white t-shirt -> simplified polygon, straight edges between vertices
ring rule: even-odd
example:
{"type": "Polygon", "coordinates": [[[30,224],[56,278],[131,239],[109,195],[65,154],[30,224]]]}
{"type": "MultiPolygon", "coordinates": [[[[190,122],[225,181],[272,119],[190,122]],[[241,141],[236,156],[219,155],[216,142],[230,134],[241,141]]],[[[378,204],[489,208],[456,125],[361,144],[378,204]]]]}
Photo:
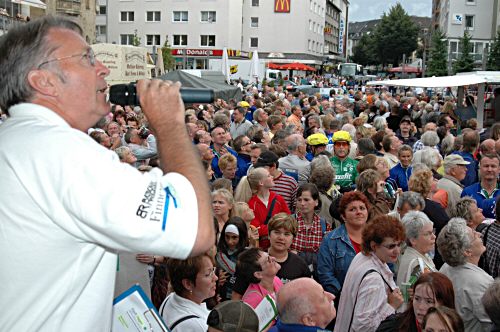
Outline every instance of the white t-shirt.
{"type": "Polygon", "coordinates": [[[59,115],[44,107],[32,104],[20,104],[9,109],[11,117],[0,126],[0,307],[2,311],[0,318],[0,329],[10,331],[110,331],[112,304],[117,263],[117,252],[121,251],[149,253],[179,258],[186,258],[192,249],[196,238],[198,217],[196,197],[193,187],[185,177],[176,173],[163,174],[158,168],[144,175],[127,164],[120,163],[117,155],[98,144],[86,134],[70,127],[59,115]]]}

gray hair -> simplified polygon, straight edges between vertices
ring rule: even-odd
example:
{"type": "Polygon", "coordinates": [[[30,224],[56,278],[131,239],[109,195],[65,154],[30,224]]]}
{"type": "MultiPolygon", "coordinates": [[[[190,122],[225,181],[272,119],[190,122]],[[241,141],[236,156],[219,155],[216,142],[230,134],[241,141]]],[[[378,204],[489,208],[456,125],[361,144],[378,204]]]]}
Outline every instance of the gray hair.
{"type": "Polygon", "coordinates": [[[256,109],[253,113],[253,119],[258,122],[259,121],[261,120],[261,114],[265,113],[265,111],[261,108],[256,109]]]}
{"type": "Polygon", "coordinates": [[[401,210],[405,203],[407,203],[411,208],[412,209],[416,209],[419,205],[423,211],[424,207],[425,209],[425,201],[421,194],[413,191],[406,191],[401,194],[398,203],[398,208],[401,210]]]}
{"type": "Polygon", "coordinates": [[[352,124],[348,123],[347,123],[342,126],[341,130],[346,131],[350,134],[353,139],[356,137],[356,129],[352,124]]]}
{"type": "MultiPolygon", "coordinates": [[[[47,15],[28,23],[15,25],[10,29],[8,33],[0,38],[0,88],[0,108],[6,111],[13,105],[23,102],[30,101],[35,92],[28,82],[28,74],[42,63],[47,60],[52,53],[56,50],[58,45],[48,42],[47,37],[49,33],[52,29],[66,29],[74,31],[82,36],[82,29],[78,24],[65,17],[47,15]]],[[[64,76],[56,63],[55,65],[57,70],[56,72],[63,81],[64,76]]]]}
{"type": "Polygon", "coordinates": [[[451,134],[449,134],[445,136],[441,142],[441,150],[442,154],[446,156],[447,155],[451,153],[452,153],[454,147],[455,137],[451,134]]]}
{"type": "Polygon", "coordinates": [[[437,242],[438,250],[445,262],[452,267],[463,265],[466,263],[466,258],[464,254],[464,251],[470,248],[472,240],[469,235],[469,231],[466,222],[463,218],[452,218],[441,231],[438,237],[437,242]]]}
{"type": "Polygon", "coordinates": [[[437,167],[442,160],[442,158],[438,151],[433,148],[429,147],[425,147],[424,149],[417,151],[414,155],[412,162],[412,164],[422,163],[427,166],[430,170],[437,168],[437,167]]]}
{"type": "Polygon", "coordinates": [[[406,241],[407,245],[411,247],[410,239],[418,239],[420,232],[424,226],[429,224],[433,226],[433,222],[428,218],[426,214],[420,211],[410,211],[402,218],[402,222],[405,228],[406,236],[406,241]]]}
{"type": "Polygon", "coordinates": [[[296,151],[298,148],[300,146],[305,143],[303,137],[298,134],[294,134],[292,135],[291,135],[286,138],[287,150],[290,152],[296,151]]]}
{"type": "Polygon", "coordinates": [[[280,319],[283,323],[290,324],[294,324],[301,323],[300,318],[304,315],[310,312],[314,305],[311,301],[311,296],[294,296],[289,299],[286,303],[286,305],[280,305],[278,301],[278,307],[280,319]]]}
{"type": "Polygon", "coordinates": [[[434,147],[435,146],[439,143],[439,139],[438,134],[434,131],[426,131],[421,137],[421,141],[424,146],[434,147]]]}
{"type": "Polygon", "coordinates": [[[332,168],[331,162],[330,162],[329,158],[325,155],[318,155],[311,161],[310,165],[311,169],[311,172],[317,168],[322,167],[328,167],[332,168]]]}
{"type": "Polygon", "coordinates": [[[462,197],[456,204],[454,209],[452,210],[451,215],[453,217],[466,219],[464,220],[469,221],[472,219],[472,214],[470,210],[470,209],[473,204],[477,204],[476,200],[470,197],[462,197]]]}
{"type": "MultiPolygon", "coordinates": [[[[417,171],[426,170],[430,170],[428,166],[420,162],[416,163],[413,163],[412,161],[412,173],[416,173],[417,171]]],[[[420,149],[419,151],[421,151],[420,149]]]]}
{"type": "Polygon", "coordinates": [[[375,118],[373,124],[374,126],[377,131],[384,130],[386,129],[387,123],[386,119],[384,117],[380,116],[379,116],[375,118]]]}
{"type": "Polygon", "coordinates": [[[131,149],[129,147],[125,146],[121,146],[117,148],[114,151],[118,156],[120,160],[121,161],[122,161],[124,157],[127,152],[131,152],[131,149]]]}

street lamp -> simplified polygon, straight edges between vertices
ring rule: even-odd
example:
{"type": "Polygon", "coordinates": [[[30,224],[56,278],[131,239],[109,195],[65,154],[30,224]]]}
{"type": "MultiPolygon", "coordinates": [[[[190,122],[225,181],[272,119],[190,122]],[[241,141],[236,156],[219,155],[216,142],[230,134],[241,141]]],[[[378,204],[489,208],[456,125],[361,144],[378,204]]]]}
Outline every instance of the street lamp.
{"type": "Polygon", "coordinates": [[[429,29],[425,28],[423,30],[423,50],[422,69],[422,78],[426,77],[425,76],[426,68],[426,52],[427,42],[426,42],[428,34],[428,30],[429,29]]]}

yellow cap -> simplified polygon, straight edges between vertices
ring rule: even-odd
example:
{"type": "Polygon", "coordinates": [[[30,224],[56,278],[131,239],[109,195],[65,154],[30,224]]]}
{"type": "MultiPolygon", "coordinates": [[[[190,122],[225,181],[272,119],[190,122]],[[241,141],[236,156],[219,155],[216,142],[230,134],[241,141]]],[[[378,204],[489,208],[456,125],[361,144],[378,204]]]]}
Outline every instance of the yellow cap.
{"type": "Polygon", "coordinates": [[[342,141],[346,141],[350,143],[352,139],[350,135],[347,131],[338,131],[334,133],[332,139],[333,142],[342,141]]]}
{"type": "Polygon", "coordinates": [[[249,103],[245,101],[241,101],[239,104],[239,106],[244,107],[250,107],[250,104],[249,103]]]}
{"type": "Polygon", "coordinates": [[[324,134],[320,133],[316,133],[307,137],[307,143],[314,146],[317,145],[327,145],[328,143],[328,139],[324,134]]]}

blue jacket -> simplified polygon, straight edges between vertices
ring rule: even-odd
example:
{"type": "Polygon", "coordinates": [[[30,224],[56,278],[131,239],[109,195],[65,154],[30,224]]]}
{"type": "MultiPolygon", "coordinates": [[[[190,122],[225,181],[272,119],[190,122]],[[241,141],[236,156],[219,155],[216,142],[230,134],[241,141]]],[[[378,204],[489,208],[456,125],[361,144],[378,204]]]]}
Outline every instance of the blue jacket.
{"type": "Polygon", "coordinates": [[[341,226],[326,234],[320,246],[318,257],[318,279],[324,290],[338,296],[341,290],[349,267],[356,253],[347,233],[346,227],[343,223],[341,226]]]}
{"type": "Polygon", "coordinates": [[[393,167],[390,171],[390,178],[394,180],[399,188],[400,188],[404,191],[408,191],[408,181],[412,173],[412,167],[410,166],[406,168],[402,167],[401,163],[398,163],[397,165],[393,167]]]}
{"type": "Polygon", "coordinates": [[[270,329],[269,332],[326,332],[329,330],[325,330],[319,327],[307,326],[296,324],[285,324],[278,320],[277,324],[270,329]]]}
{"type": "Polygon", "coordinates": [[[495,218],[495,206],[496,200],[500,195],[500,189],[497,187],[494,191],[491,197],[487,197],[483,194],[480,182],[478,182],[463,189],[461,197],[469,196],[473,198],[477,202],[477,206],[483,210],[483,215],[487,218],[495,218]]]}
{"type": "Polygon", "coordinates": [[[249,167],[251,163],[251,159],[250,155],[237,153],[237,166],[236,177],[238,180],[247,175],[247,172],[249,167]]]}
{"type": "MultiPolygon", "coordinates": [[[[213,147],[212,145],[212,149],[214,153],[214,158],[213,158],[211,163],[212,169],[214,172],[215,179],[216,178],[220,178],[222,177],[222,173],[219,168],[218,165],[218,161],[220,157],[213,147]]],[[[226,145],[225,148],[227,149],[228,153],[230,153],[236,157],[237,157],[237,154],[233,149],[226,145]]]]}
{"type": "Polygon", "coordinates": [[[479,164],[477,160],[475,160],[472,154],[468,152],[460,151],[453,152],[453,154],[456,154],[462,156],[464,160],[470,162],[470,164],[466,166],[467,168],[466,176],[465,177],[461,182],[464,187],[467,187],[479,181],[478,174],[479,164]]]}

